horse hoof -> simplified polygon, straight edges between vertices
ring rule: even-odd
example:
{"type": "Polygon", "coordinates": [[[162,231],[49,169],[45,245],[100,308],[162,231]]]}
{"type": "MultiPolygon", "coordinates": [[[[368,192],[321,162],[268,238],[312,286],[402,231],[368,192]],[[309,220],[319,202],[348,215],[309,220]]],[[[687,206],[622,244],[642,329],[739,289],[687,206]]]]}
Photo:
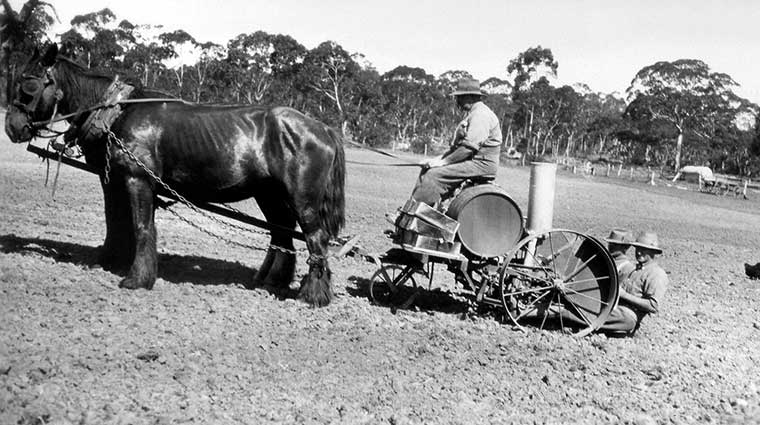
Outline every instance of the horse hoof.
{"type": "Polygon", "coordinates": [[[317,295],[313,294],[305,294],[302,290],[299,294],[298,298],[314,307],[323,307],[329,305],[333,297],[326,294],[317,295]]]}
{"type": "Polygon", "coordinates": [[[124,278],[119,284],[119,288],[132,289],[148,289],[148,290],[152,289],[152,283],[151,285],[139,282],[136,278],[124,278]]]}
{"type": "Polygon", "coordinates": [[[299,293],[298,298],[314,307],[323,307],[329,305],[334,297],[331,287],[324,285],[309,285],[304,282],[301,286],[299,293]]]}

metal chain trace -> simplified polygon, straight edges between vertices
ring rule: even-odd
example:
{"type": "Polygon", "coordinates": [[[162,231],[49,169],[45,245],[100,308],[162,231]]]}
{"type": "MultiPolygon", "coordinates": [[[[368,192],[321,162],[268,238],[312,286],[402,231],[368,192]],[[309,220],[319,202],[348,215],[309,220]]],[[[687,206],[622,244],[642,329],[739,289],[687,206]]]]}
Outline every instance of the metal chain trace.
{"type": "MultiPolygon", "coordinates": [[[[270,234],[267,232],[257,231],[221,220],[215,216],[200,209],[173,189],[144,164],[136,155],[124,146],[123,142],[108,128],[107,133],[106,158],[106,174],[105,181],[108,182],[108,174],[110,171],[110,145],[113,143],[157,183],[180,202],[188,207],[196,213],[222,225],[231,227],[248,232],[262,234],[270,234]]],[[[180,216],[177,212],[166,208],[173,214],[193,227],[205,233],[215,237],[228,243],[247,248],[264,251],[268,249],[260,247],[243,244],[226,238],[201,227],[185,218],[180,216]]],[[[270,244],[268,247],[284,253],[296,255],[298,251],[270,244]]]]}

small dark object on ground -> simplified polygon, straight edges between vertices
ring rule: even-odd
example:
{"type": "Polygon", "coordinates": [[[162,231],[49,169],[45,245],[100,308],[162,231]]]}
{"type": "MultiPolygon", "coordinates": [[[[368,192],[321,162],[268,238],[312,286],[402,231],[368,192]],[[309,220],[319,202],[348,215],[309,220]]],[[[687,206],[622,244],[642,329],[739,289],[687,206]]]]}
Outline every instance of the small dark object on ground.
{"type": "Polygon", "coordinates": [[[755,265],[750,265],[752,264],[745,263],[744,266],[746,275],[752,279],[760,279],[760,263],[756,263],[755,265]]]}
{"type": "Polygon", "coordinates": [[[152,362],[158,360],[159,356],[160,356],[158,352],[151,350],[141,354],[137,354],[137,358],[143,361],[148,362],[152,362]]]}

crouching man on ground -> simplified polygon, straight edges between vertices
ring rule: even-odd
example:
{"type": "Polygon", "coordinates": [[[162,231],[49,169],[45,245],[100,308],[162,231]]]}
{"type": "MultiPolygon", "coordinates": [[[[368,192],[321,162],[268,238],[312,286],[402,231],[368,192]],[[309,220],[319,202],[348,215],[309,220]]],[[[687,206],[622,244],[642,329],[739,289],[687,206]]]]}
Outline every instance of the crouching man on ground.
{"type": "Polygon", "coordinates": [[[599,330],[605,332],[618,332],[632,335],[639,327],[643,318],[649,314],[658,313],[660,304],[666,292],[669,282],[666,272],[662,268],[655,260],[656,255],[661,254],[662,250],[659,246],[657,234],[650,232],[644,232],[637,237],[636,241],[630,244],[635,247],[636,267],[626,278],[620,276],[619,302],[605,323],[599,330]]]}

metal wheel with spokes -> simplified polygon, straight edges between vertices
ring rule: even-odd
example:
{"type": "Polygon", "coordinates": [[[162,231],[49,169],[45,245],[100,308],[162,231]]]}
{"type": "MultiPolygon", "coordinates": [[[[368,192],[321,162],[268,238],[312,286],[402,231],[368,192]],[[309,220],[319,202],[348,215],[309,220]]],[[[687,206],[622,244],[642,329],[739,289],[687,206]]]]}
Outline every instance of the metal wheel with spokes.
{"type": "Polygon", "coordinates": [[[383,305],[388,305],[395,309],[399,308],[402,309],[408,308],[413,302],[419,289],[415,276],[415,274],[425,277],[420,269],[409,265],[385,264],[372,276],[369,286],[370,297],[375,303],[383,305]]]}
{"type": "Polygon", "coordinates": [[[593,237],[569,230],[554,229],[522,239],[508,255],[501,271],[500,284],[502,303],[514,324],[522,329],[526,326],[535,326],[541,329],[555,328],[581,336],[589,334],[603,325],[617,302],[618,296],[618,284],[615,264],[605,246],[593,237]]]}

